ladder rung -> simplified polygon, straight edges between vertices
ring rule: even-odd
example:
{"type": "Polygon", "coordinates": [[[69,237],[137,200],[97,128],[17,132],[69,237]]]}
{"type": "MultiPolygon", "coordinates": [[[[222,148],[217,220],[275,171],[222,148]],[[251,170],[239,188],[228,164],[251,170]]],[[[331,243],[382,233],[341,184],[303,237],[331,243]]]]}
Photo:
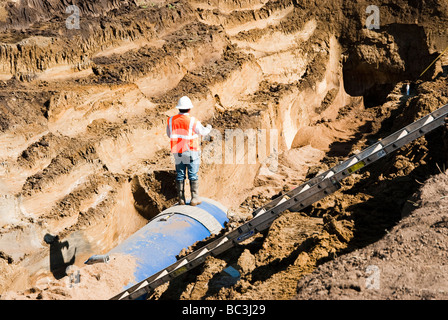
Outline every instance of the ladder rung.
{"type": "Polygon", "coordinates": [[[360,161],[357,157],[353,157],[352,161],[351,159],[350,162],[348,163],[348,167],[353,165],[360,161]]]}
{"type": "Polygon", "coordinates": [[[325,179],[327,179],[334,175],[335,174],[331,169],[325,177],[325,179]]]}
{"type": "Polygon", "coordinates": [[[381,143],[377,143],[373,145],[365,150],[361,152],[357,155],[359,159],[364,159],[370,156],[379,151],[383,148],[383,145],[381,143]]]}
{"type": "Polygon", "coordinates": [[[267,211],[265,210],[264,208],[260,210],[255,216],[256,217],[260,216],[261,215],[267,211]]]}
{"type": "MultiPolygon", "coordinates": [[[[448,114],[448,104],[431,114],[396,132],[366,149],[354,156],[309,181],[284,195],[281,199],[277,199],[268,204],[263,208],[261,208],[254,218],[266,213],[266,208],[274,214],[265,217],[261,217],[255,221],[250,221],[238,229],[239,235],[243,240],[270,225],[279,213],[282,213],[272,209],[294,197],[295,203],[289,209],[297,208],[301,209],[309,205],[322,198],[321,196],[330,194],[339,188],[337,186],[339,178],[346,175],[345,172],[346,168],[349,173],[355,172],[366,165],[365,158],[368,163],[383,157],[378,154],[381,152],[385,154],[408,142],[416,139],[417,133],[429,132],[438,126],[442,116],[448,114]],[[310,190],[309,194],[299,195],[312,187],[315,190],[310,190]],[[437,118],[437,123],[429,124],[437,118]],[[428,125],[427,130],[421,130],[428,125]],[[408,138],[402,139],[408,135],[408,138]],[[378,153],[377,157],[373,156],[378,153]]],[[[116,296],[120,299],[132,297],[132,293],[152,284],[157,280],[162,278],[175,270],[179,270],[186,265],[193,267],[198,264],[193,261],[205,255],[210,252],[217,253],[225,251],[233,245],[233,242],[241,241],[235,237],[237,231],[232,232],[215,241],[203,248],[199,249],[175,264],[152,276],[142,282],[137,289],[128,289],[121,294],[116,296]],[[153,279],[157,274],[157,278],[153,279]]],[[[176,272],[173,272],[173,277],[175,277],[176,272]]]]}
{"type": "Polygon", "coordinates": [[[227,242],[228,240],[229,242],[229,238],[228,237],[224,237],[218,244],[217,247],[218,247],[227,242]]]}
{"type": "Polygon", "coordinates": [[[427,124],[433,121],[434,120],[434,116],[433,118],[430,114],[424,122],[422,126],[427,124]]]}
{"type": "Polygon", "coordinates": [[[438,118],[442,116],[446,113],[446,110],[442,110],[442,108],[440,109],[435,111],[431,114],[434,118],[434,119],[438,118]]]}
{"type": "Polygon", "coordinates": [[[282,198],[277,204],[274,208],[283,203],[287,201],[288,200],[284,197],[282,197],[282,198]]]}

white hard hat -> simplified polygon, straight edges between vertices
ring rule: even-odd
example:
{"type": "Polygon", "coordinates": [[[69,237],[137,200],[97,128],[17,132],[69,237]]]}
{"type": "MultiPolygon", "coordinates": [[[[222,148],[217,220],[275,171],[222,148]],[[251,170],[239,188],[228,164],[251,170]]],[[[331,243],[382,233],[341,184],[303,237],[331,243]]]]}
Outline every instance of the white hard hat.
{"type": "Polygon", "coordinates": [[[187,96],[184,96],[180,98],[176,107],[177,109],[181,109],[183,110],[188,109],[192,109],[194,107],[191,101],[187,96]]]}

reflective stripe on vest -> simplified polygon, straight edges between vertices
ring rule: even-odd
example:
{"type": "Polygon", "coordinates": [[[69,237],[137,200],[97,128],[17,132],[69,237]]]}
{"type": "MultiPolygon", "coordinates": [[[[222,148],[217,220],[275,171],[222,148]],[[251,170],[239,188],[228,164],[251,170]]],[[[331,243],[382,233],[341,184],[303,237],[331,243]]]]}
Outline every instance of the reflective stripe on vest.
{"type": "Polygon", "coordinates": [[[169,128],[171,144],[171,153],[182,153],[186,151],[199,151],[199,136],[195,132],[196,124],[197,122],[195,118],[187,115],[180,114],[169,118],[169,128]]]}

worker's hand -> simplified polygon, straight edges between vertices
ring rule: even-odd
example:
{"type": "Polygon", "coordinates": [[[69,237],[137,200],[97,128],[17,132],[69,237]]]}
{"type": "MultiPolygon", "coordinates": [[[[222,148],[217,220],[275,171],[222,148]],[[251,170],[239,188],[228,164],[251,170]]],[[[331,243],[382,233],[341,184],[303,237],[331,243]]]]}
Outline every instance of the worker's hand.
{"type": "Polygon", "coordinates": [[[206,127],[207,129],[212,130],[212,127],[209,123],[206,127]]]}

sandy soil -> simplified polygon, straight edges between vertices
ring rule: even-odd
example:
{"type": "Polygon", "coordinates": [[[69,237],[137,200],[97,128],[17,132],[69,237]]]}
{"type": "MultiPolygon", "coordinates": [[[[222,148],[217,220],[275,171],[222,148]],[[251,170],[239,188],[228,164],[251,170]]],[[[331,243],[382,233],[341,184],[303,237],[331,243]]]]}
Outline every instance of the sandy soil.
{"type": "Polygon", "coordinates": [[[300,279],[297,288],[298,293],[295,299],[379,299],[384,300],[389,299],[446,300],[448,284],[446,258],[447,231],[446,200],[448,176],[445,172],[432,177],[424,184],[416,195],[412,205],[414,209],[376,243],[337,258],[320,266],[312,273],[300,279]]]}
{"type": "MultiPolygon", "coordinates": [[[[424,7],[399,0],[393,7],[381,0],[368,2],[263,0],[232,1],[83,1],[78,1],[81,13],[80,29],[67,29],[64,1],[23,1],[10,6],[0,0],[0,231],[0,299],[105,299],[116,294],[128,279],[133,264],[118,257],[106,265],[83,266],[84,261],[93,254],[105,253],[135,232],[159,212],[175,204],[174,172],[165,135],[166,118],[176,112],[173,107],[179,97],[188,93],[195,105],[192,114],[215,128],[215,140],[204,142],[203,149],[213,150],[227,129],[260,129],[277,133],[278,166],[272,171],[268,144],[255,164],[249,163],[249,150],[242,151],[243,163],[216,161],[203,162],[200,173],[200,194],[218,200],[231,210],[230,229],[249,219],[253,210],[376,141],[447,103],[448,96],[446,55],[420,78],[421,72],[448,46],[446,26],[448,11],[445,1],[431,0],[424,7]],[[365,29],[365,8],[373,3],[381,8],[381,29],[377,31],[365,29]],[[80,269],[81,283],[71,288],[66,266],[80,269]],[[43,239],[48,235],[58,235],[61,247],[56,251],[43,239]],[[412,81],[411,96],[406,96],[402,88],[412,81]],[[118,278],[115,274],[120,264],[127,265],[118,278]]],[[[447,156],[441,128],[345,181],[342,189],[303,212],[285,212],[269,230],[157,289],[150,299],[366,299],[441,298],[446,291],[442,276],[444,240],[442,207],[447,156]],[[380,277],[380,289],[367,290],[365,284],[371,274],[380,277]],[[236,278],[223,271],[230,265],[241,274],[236,278]]]]}

